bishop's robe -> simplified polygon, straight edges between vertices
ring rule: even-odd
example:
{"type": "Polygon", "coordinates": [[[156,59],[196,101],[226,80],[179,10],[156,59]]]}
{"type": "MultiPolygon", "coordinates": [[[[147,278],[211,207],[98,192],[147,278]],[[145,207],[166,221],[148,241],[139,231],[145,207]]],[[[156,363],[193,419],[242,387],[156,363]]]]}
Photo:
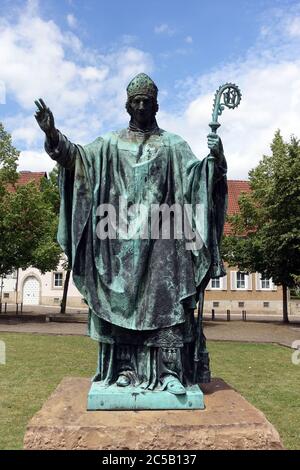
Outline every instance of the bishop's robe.
{"type": "Polygon", "coordinates": [[[223,276],[225,272],[221,261],[219,248],[225,217],[227,200],[226,161],[222,154],[215,163],[212,197],[213,205],[209,204],[208,183],[208,159],[201,161],[196,158],[188,145],[181,137],[158,128],[153,132],[146,134],[128,129],[109,133],[84,146],[75,145],[60,133],[58,146],[54,149],[46,141],[45,148],[49,155],[60,164],[60,189],[61,201],[58,240],[72,267],[74,283],[86,301],[89,309],[89,335],[100,343],[98,378],[109,381],[113,378],[114,347],[117,343],[136,345],[143,360],[138,361],[143,365],[136,365],[147,384],[155,383],[155,364],[159,359],[155,355],[158,346],[181,347],[195,340],[194,322],[191,316],[196,304],[201,284],[206,278],[223,276]],[[98,206],[111,203],[118,215],[120,197],[127,202],[129,208],[133,204],[142,204],[151,211],[152,205],[193,205],[191,224],[202,240],[198,248],[188,249],[185,236],[166,239],[141,238],[142,223],[140,217],[133,221],[137,236],[100,239],[97,232],[100,219],[98,206]]]}

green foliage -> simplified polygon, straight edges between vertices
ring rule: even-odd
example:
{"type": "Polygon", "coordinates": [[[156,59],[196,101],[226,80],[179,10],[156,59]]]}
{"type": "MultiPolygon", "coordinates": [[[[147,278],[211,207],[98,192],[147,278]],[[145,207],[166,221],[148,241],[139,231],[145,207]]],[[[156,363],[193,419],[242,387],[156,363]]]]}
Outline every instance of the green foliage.
{"type": "Polygon", "coordinates": [[[58,167],[56,166],[49,174],[48,179],[43,178],[41,182],[41,189],[43,193],[45,201],[49,203],[52,207],[55,214],[59,215],[60,202],[60,198],[58,184],[58,167]]]}
{"type": "Polygon", "coordinates": [[[240,270],[256,271],[273,278],[275,284],[294,288],[299,284],[300,268],[300,143],[295,137],[291,137],[290,142],[285,143],[278,130],[271,145],[272,155],[264,157],[256,168],[250,171],[249,178],[251,193],[242,195],[239,201],[240,213],[229,219],[233,228],[233,235],[224,238],[222,249],[224,258],[231,266],[238,266],[240,270]]]}
{"type": "Polygon", "coordinates": [[[14,185],[18,178],[17,169],[17,165],[18,161],[19,153],[12,144],[11,140],[11,136],[5,131],[3,126],[0,121],[0,197],[4,193],[6,188],[8,184],[14,185]]]}
{"type": "Polygon", "coordinates": [[[42,182],[41,187],[33,182],[23,185],[16,184],[18,178],[17,167],[19,153],[12,145],[10,136],[5,131],[0,122],[0,253],[0,277],[19,268],[25,269],[31,265],[43,272],[56,269],[60,257],[61,251],[56,241],[56,237],[58,221],[58,189],[54,182],[54,175],[49,181],[42,182]]]}
{"type": "Polygon", "coordinates": [[[55,269],[59,261],[60,250],[58,244],[54,241],[57,229],[57,217],[54,213],[50,204],[45,202],[43,194],[35,183],[33,182],[22,186],[17,186],[15,192],[8,192],[1,198],[0,205],[0,231],[2,235],[0,243],[0,274],[3,275],[19,268],[25,269],[30,266],[34,266],[43,272],[50,270],[55,269]]]}
{"type": "MultiPolygon", "coordinates": [[[[58,220],[59,214],[60,203],[60,199],[58,183],[58,166],[56,166],[49,175],[49,179],[42,181],[42,189],[44,197],[44,200],[51,204],[53,210],[58,220]]],[[[63,269],[67,271],[65,280],[64,285],[63,295],[61,303],[61,313],[65,313],[66,309],[67,297],[70,278],[70,267],[67,259],[65,258],[62,263],[63,269]]],[[[49,252],[52,254],[52,250],[50,248],[49,252]]]]}

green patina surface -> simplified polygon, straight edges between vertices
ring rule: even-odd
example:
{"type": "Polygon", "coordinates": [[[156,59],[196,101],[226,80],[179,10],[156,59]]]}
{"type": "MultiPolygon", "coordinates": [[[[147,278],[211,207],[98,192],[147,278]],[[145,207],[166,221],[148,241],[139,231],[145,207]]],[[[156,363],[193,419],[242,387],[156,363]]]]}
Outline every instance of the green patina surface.
{"type": "Polygon", "coordinates": [[[88,396],[87,410],[154,410],[181,410],[204,409],[204,396],[198,385],[194,385],[186,388],[186,394],[182,395],[176,395],[160,390],[151,391],[142,389],[138,387],[127,387],[125,392],[117,386],[113,385],[106,387],[99,385],[99,382],[94,382],[91,387],[88,396]]]}
{"type": "MultiPolygon", "coordinates": [[[[193,313],[203,283],[208,275],[216,277],[224,274],[219,248],[225,217],[227,198],[226,163],[223,153],[213,160],[213,181],[209,175],[211,168],[211,157],[201,161],[195,157],[187,143],[180,137],[156,127],[150,132],[144,133],[128,129],[108,134],[83,147],[75,145],[60,133],[57,147],[53,149],[46,145],[46,151],[60,163],[60,180],[61,206],[58,239],[69,259],[75,284],[89,305],[89,335],[100,343],[98,367],[95,379],[109,384],[113,382],[120,371],[129,369],[131,382],[142,384],[143,388],[154,389],[159,382],[162,366],[165,374],[174,374],[187,385],[207,380],[208,374],[207,352],[201,356],[205,362],[206,378],[200,364],[198,377],[193,377],[194,343],[197,335],[193,313]],[[190,227],[197,233],[199,245],[187,250],[187,239],[184,225],[176,225],[176,234],[163,239],[161,223],[158,219],[159,238],[152,237],[153,217],[149,217],[153,207],[171,207],[175,204],[181,208],[183,217],[185,204],[190,207],[190,227]],[[146,208],[146,217],[139,211],[129,213],[130,225],[134,233],[125,234],[119,218],[113,225],[117,227],[115,234],[104,239],[99,239],[99,227],[104,221],[99,216],[99,207],[113,207],[118,218],[120,211],[120,199],[129,206],[146,208]],[[173,370],[164,365],[168,359],[163,359],[159,348],[176,348],[173,370]],[[118,350],[119,345],[131,345],[125,352],[118,350]]],[[[173,354],[173,349],[167,349],[164,356],[173,354]]]]}
{"type": "MultiPolygon", "coordinates": [[[[93,380],[107,386],[116,383],[119,387],[134,386],[143,390],[168,391],[174,394],[186,394],[186,387],[210,380],[209,362],[202,326],[202,310],[204,290],[209,280],[225,274],[220,254],[220,243],[225,219],[227,202],[226,162],[221,141],[216,134],[218,117],[226,107],[234,109],[240,103],[241,94],[234,84],[225,84],[216,92],[211,127],[212,131],[208,138],[209,155],[201,161],[197,159],[186,142],[179,136],[159,129],[155,117],[158,108],[157,97],[158,89],[151,78],[142,73],[137,75],[128,85],[126,108],[131,117],[128,129],[109,133],[84,146],[74,145],[55,128],[53,115],[41,98],[37,103],[36,119],[46,135],[45,147],[50,156],[59,163],[61,204],[58,239],[69,260],[75,284],[85,299],[89,309],[89,335],[99,343],[98,369],[93,380]],[[199,306],[198,320],[193,316],[197,301],[199,306]]],[[[129,389],[121,393],[130,395],[129,389]]]]}
{"type": "Polygon", "coordinates": [[[212,222],[208,208],[208,163],[206,158],[201,162],[193,154],[187,143],[178,136],[162,130],[146,135],[126,130],[120,132],[110,133],[83,148],[72,144],[61,135],[58,150],[60,164],[72,166],[72,170],[61,168],[61,191],[62,203],[58,238],[72,265],[74,281],[89,304],[91,315],[91,334],[94,339],[105,341],[105,332],[101,335],[101,320],[120,327],[139,331],[154,330],[180,324],[185,321],[184,301],[189,302],[194,308],[197,289],[212,265],[212,276],[224,275],[218,247],[223,227],[226,208],[226,163],[223,156],[215,167],[215,181],[213,195],[216,205],[212,222]],[[139,236],[144,232],[145,222],[138,213],[131,218],[136,237],[125,237],[120,228],[115,239],[100,240],[97,235],[97,227],[100,220],[96,210],[100,204],[111,204],[119,214],[120,196],[130,205],[142,204],[150,214],[152,205],[193,205],[192,224],[202,239],[199,249],[187,250],[184,232],[181,239],[143,239],[139,236]]]}

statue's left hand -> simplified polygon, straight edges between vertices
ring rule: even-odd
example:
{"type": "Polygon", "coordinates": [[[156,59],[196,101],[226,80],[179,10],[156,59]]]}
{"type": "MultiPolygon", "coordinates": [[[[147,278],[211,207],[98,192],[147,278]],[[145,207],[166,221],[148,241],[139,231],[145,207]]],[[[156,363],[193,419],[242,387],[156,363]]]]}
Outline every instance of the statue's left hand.
{"type": "Polygon", "coordinates": [[[223,151],[222,141],[218,135],[214,133],[211,133],[207,135],[208,141],[208,147],[213,155],[214,157],[219,158],[221,155],[223,151]]]}

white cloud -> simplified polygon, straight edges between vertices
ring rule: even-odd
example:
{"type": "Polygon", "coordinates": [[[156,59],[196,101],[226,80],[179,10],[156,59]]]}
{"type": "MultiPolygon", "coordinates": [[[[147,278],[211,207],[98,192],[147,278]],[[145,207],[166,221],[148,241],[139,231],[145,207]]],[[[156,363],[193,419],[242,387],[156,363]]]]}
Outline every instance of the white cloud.
{"type": "Polygon", "coordinates": [[[25,7],[26,14],[27,14],[31,16],[38,14],[39,8],[39,0],[27,0],[25,7]]]}
{"type": "Polygon", "coordinates": [[[76,18],[73,14],[71,14],[71,13],[67,15],[67,22],[70,28],[75,29],[77,27],[78,23],[77,19],[76,18]]]}
{"type": "Polygon", "coordinates": [[[192,44],[193,43],[193,39],[192,36],[188,36],[185,38],[185,42],[189,44],[192,44]]]}
{"type": "Polygon", "coordinates": [[[163,127],[181,135],[187,140],[198,157],[202,158],[207,154],[206,137],[209,130],[214,93],[218,86],[226,82],[234,82],[240,86],[243,95],[240,107],[234,110],[225,110],[219,120],[221,127],[218,132],[223,140],[229,170],[228,174],[230,178],[246,178],[250,169],[257,165],[263,154],[270,154],[269,146],[277,129],[281,130],[284,138],[288,140],[291,134],[300,135],[300,56],[294,52],[300,49],[300,42],[295,33],[292,40],[289,32],[285,27],[293,20],[295,24],[300,24],[300,16],[296,17],[291,13],[277,12],[276,20],[277,24],[276,28],[266,24],[262,31],[262,38],[258,39],[257,43],[249,52],[246,57],[198,78],[187,78],[185,82],[179,82],[176,90],[181,97],[183,104],[181,113],[160,113],[160,123],[163,127]]]}
{"type": "Polygon", "coordinates": [[[175,29],[171,28],[167,23],[162,23],[162,24],[155,26],[154,31],[157,34],[165,34],[169,36],[171,36],[175,34],[175,29]]]}
{"type": "Polygon", "coordinates": [[[19,158],[19,171],[27,171],[29,170],[34,171],[44,171],[49,172],[54,168],[55,162],[44,152],[40,151],[22,151],[19,158]]]}
{"type": "Polygon", "coordinates": [[[300,17],[296,17],[294,18],[288,18],[288,20],[286,22],[286,30],[289,36],[290,35],[292,37],[299,37],[300,35],[300,17]]]}
{"type": "Polygon", "coordinates": [[[12,137],[13,141],[23,142],[27,146],[31,148],[35,147],[37,143],[40,143],[42,139],[42,135],[38,126],[35,120],[32,115],[27,115],[24,113],[19,113],[11,118],[6,118],[6,123],[9,129],[12,129],[12,137]]]}
{"type": "Polygon", "coordinates": [[[6,91],[5,82],[2,80],[0,80],[0,105],[6,103],[6,91]]]}
{"type": "Polygon", "coordinates": [[[137,36],[128,34],[123,34],[125,35],[122,35],[121,39],[123,43],[123,44],[128,45],[132,44],[137,42],[138,40],[137,36]]]}
{"type": "MultiPolygon", "coordinates": [[[[19,112],[13,116],[8,115],[2,119],[12,133],[17,145],[25,150],[40,148],[40,137],[41,133],[33,116],[35,111],[34,101],[41,96],[54,112],[57,125],[68,134],[70,138],[82,143],[86,143],[101,133],[106,126],[118,126],[126,122],[126,113],[124,107],[126,86],[131,78],[139,72],[151,72],[153,65],[150,55],[134,47],[125,45],[104,55],[85,47],[76,35],[70,32],[63,32],[55,22],[44,20],[38,12],[38,1],[30,1],[13,19],[2,17],[0,21],[0,82],[5,85],[7,95],[19,108],[19,112]]],[[[34,160],[27,159],[28,163],[34,160]]]]}
{"type": "Polygon", "coordinates": [[[244,64],[243,66],[230,69],[226,68],[202,78],[205,91],[192,100],[179,116],[171,116],[166,113],[161,116],[162,127],[170,129],[186,138],[194,151],[201,158],[207,154],[206,136],[209,131],[208,125],[210,121],[214,94],[219,85],[229,80],[238,84],[242,91],[243,96],[240,106],[234,110],[225,109],[219,120],[221,127],[218,132],[223,141],[228,164],[230,178],[246,178],[250,169],[257,165],[263,154],[269,154],[269,145],[276,131],[279,127],[286,139],[292,134],[300,131],[300,117],[299,113],[300,101],[300,60],[292,63],[287,61],[277,64],[267,64],[263,67],[244,64]]]}
{"type": "MultiPolygon", "coordinates": [[[[107,130],[121,127],[126,124],[128,117],[124,108],[127,84],[134,75],[142,71],[151,73],[153,62],[151,56],[142,50],[127,44],[105,54],[86,48],[74,33],[65,33],[52,21],[46,21],[39,16],[36,2],[31,2],[29,7],[11,22],[3,18],[0,22],[0,81],[5,82],[7,95],[20,107],[15,116],[6,116],[4,123],[12,133],[16,146],[23,149],[20,160],[21,169],[41,170],[53,168],[53,162],[41,151],[43,147],[43,136],[34,119],[34,100],[42,96],[54,112],[57,126],[74,141],[85,144],[107,130]]],[[[160,95],[161,106],[158,116],[160,126],[185,138],[200,159],[208,153],[206,139],[209,129],[214,91],[225,81],[235,82],[240,86],[243,96],[240,107],[233,111],[226,109],[220,119],[221,127],[218,132],[222,138],[228,163],[230,178],[246,178],[249,170],[256,165],[264,153],[269,153],[269,145],[277,128],[281,129],[286,140],[292,133],[300,135],[300,58],[296,53],[300,48],[300,37],[296,33],[296,26],[300,20],[300,14],[277,12],[261,29],[261,36],[245,56],[234,62],[197,77],[189,77],[178,83],[173,96],[170,90],[166,89],[160,95]],[[171,112],[168,103],[172,103],[175,111],[171,112]]],[[[168,25],[160,25],[162,33],[167,33],[168,25]]],[[[1,111],[7,109],[1,105],[1,111]]]]}

